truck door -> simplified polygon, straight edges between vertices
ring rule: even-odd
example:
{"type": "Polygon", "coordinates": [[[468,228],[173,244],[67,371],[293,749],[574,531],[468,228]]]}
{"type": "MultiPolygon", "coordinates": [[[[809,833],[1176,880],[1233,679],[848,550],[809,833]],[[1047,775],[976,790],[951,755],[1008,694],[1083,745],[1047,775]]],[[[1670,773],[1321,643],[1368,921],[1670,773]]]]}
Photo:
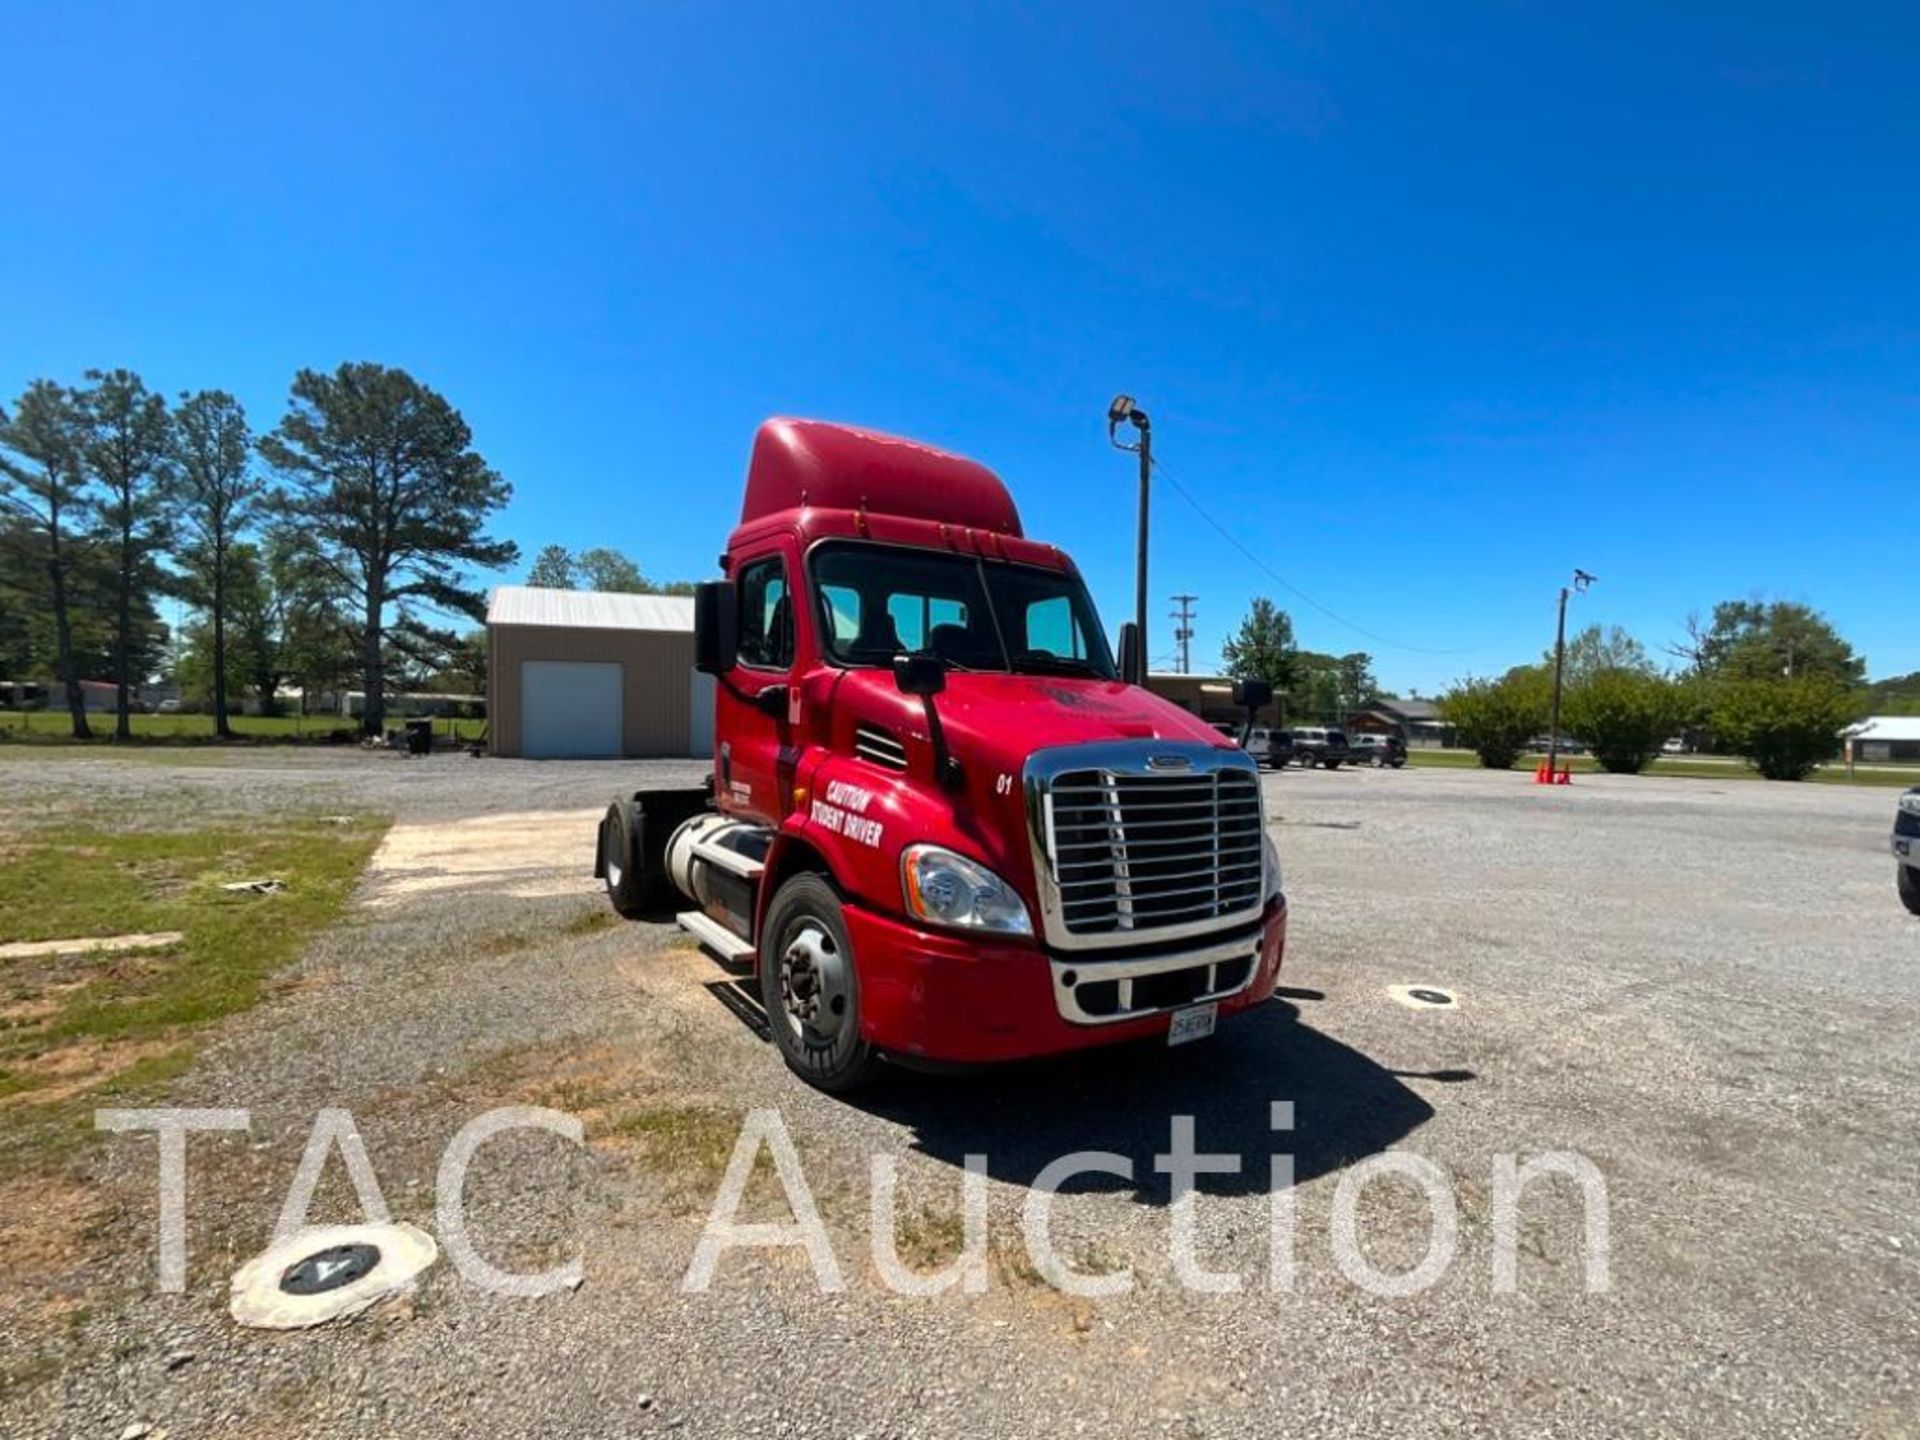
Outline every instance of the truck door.
{"type": "Polygon", "coordinates": [[[742,559],[737,569],[739,641],[736,669],[716,695],[716,716],[719,726],[718,789],[728,812],[777,824],[789,808],[789,782],[794,763],[794,728],[788,720],[795,660],[795,601],[785,556],[778,551],[742,559]],[[778,697],[766,693],[785,686],[785,703],[773,704],[778,697]]]}

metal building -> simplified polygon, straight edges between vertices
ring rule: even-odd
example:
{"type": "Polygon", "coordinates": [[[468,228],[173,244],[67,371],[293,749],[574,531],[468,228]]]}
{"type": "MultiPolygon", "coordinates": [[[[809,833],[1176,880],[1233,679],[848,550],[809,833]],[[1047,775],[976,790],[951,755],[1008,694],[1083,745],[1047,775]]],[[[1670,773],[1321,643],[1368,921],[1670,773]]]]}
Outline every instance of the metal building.
{"type": "Polygon", "coordinates": [[[489,743],[492,754],[533,758],[589,758],[710,755],[712,748],[713,680],[693,670],[693,602],[690,597],[623,594],[502,585],[493,592],[487,615],[489,643],[489,743]]]}

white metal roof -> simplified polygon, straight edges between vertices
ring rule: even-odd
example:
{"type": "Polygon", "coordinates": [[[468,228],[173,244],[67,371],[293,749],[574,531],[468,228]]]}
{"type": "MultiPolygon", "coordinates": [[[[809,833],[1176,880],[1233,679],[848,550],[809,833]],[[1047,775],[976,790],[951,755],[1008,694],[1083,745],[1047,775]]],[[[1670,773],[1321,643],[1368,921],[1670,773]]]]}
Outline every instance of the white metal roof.
{"type": "Polygon", "coordinates": [[[691,632],[694,627],[694,600],[687,596],[581,591],[539,587],[499,586],[492,593],[486,617],[488,626],[503,625],[679,632],[691,632]]]}
{"type": "Polygon", "coordinates": [[[1856,738],[1880,741],[1920,741],[1920,716],[1871,716],[1848,728],[1843,732],[1856,738]]]}

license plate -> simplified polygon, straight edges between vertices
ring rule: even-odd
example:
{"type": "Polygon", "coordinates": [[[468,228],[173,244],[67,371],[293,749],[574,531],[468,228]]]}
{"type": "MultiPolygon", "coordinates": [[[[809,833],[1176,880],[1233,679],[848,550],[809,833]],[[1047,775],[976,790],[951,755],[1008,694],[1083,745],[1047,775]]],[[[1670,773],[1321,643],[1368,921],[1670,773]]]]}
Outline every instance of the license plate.
{"type": "Polygon", "coordinates": [[[1168,1035],[1168,1045],[1176,1045],[1208,1037],[1214,1033],[1217,1016],[1217,1003],[1206,1003],[1173,1012],[1168,1035]]]}

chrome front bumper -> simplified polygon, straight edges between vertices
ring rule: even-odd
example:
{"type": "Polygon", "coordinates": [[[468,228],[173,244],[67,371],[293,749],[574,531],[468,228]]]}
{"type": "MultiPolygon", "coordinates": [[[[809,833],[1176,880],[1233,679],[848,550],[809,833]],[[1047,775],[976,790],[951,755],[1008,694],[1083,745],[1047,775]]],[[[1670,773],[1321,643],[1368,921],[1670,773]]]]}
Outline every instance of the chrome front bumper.
{"type": "Polygon", "coordinates": [[[1263,930],[1256,929],[1227,940],[1192,949],[1139,958],[1102,960],[1096,956],[1050,956],[1055,1001],[1062,1019],[1084,1025],[1110,1024],[1236,996],[1248,988],[1258,970],[1263,930]]]}

